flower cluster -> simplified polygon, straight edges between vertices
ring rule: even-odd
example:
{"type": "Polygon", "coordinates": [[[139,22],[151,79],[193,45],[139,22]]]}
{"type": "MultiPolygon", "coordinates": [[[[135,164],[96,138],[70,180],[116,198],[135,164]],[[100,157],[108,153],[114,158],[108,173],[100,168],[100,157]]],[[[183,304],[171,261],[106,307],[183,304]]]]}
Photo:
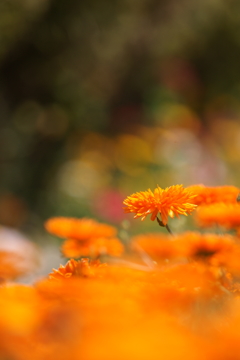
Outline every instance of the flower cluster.
{"type": "Polygon", "coordinates": [[[78,258],[82,256],[89,256],[93,258],[96,258],[104,254],[116,256],[122,255],[123,247],[118,238],[116,238],[116,228],[106,224],[101,224],[94,220],[85,218],[81,219],[71,218],[65,218],[59,217],[50,219],[45,223],[45,227],[50,233],[66,239],[62,246],[62,252],[65,257],[69,257],[78,258]]]}
{"type": "Polygon", "coordinates": [[[234,186],[225,186],[211,187],[207,187],[203,185],[194,185],[187,188],[188,190],[193,192],[193,193],[197,195],[195,196],[194,203],[198,205],[207,205],[219,203],[231,204],[235,204],[237,201],[238,197],[240,193],[240,189],[234,186]]]}
{"type": "Polygon", "coordinates": [[[131,236],[125,250],[117,234],[117,229],[107,224],[103,224],[91,219],[79,219],[62,217],[49,219],[45,224],[47,231],[53,235],[63,238],[62,253],[65,257],[72,257],[44,278],[31,285],[24,285],[10,282],[15,277],[23,274],[17,266],[20,261],[6,253],[0,255],[0,277],[5,278],[0,287],[0,359],[27,360],[33,358],[39,360],[69,359],[100,360],[112,359],[121,360],[173,359],[200,360],[239,359],[240,325],[240,277],[239,204],[233,200],[238,190],[231,187],[209,188],[194,186],[186,189],[178,185],[165,189],[159,188],[134,194],[124,201],[125,211],[135,214],[135,218],[151,215],[152,220],[156,220],[154,229],[159,231],[131,236]],[[211,228],[206,231],[188,231],[172,235],[159,226],[168,228],[168,216],[189,215],[194,209],[198,225],[211,228]],[[217,226],[218,233],[213,232],[212,225],[217,226]]]}

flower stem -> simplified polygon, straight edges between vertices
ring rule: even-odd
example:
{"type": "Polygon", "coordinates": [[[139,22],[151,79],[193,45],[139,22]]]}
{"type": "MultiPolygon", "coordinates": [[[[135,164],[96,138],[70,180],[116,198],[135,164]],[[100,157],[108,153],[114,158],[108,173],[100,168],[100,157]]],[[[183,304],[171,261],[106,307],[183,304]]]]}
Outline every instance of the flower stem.
{"type": "Polygon", "coordinates": [[[168,232],[172,235],[174,234],[172,232],[168,225],[167,223],[166,226],[165,226],[168,232]]]}
{"type": "Polygon", "coordinates": [[[162,227],[166,227],[167,230],[172,236],[173,234],[171,230],[168,225],[169,224],[164,225],[162,221],[157,217],[157,221],[160,226],[162,227]]]}

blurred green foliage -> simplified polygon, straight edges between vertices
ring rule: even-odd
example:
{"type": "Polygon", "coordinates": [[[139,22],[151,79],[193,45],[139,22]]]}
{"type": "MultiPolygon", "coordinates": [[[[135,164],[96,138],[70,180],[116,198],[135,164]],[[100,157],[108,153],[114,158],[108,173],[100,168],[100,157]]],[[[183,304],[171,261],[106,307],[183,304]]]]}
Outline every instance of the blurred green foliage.
{"type": "Polygon", "coordinates": [[[240,69],[240,2],[235,0],[170,1],[142,0],[90,1],[38,0],[32,1],[2,0],[0,6],[0,192],[0,222],[5,225],[30,228],[39,225],[45,218],[55,215],[80,216],[92,216],[108,222],[118,223],[129,217],[122,214],[122,199],[133,192],[154,188],[157,184],[164,187],[179,183],[186,185],[201,183],[208,185],[231,184],[238,185],[240,158],[240,69]]]}

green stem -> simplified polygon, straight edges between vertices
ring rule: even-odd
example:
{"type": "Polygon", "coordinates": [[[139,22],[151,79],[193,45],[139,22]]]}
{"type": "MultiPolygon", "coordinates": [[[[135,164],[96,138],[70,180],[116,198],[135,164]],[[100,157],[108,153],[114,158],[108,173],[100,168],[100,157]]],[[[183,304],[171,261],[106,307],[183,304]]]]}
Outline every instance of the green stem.
{"type": "Polygon", "coordinates": [[[160,226],[162,227],[166,227],[167,230],[172,236],[173,234],[171,230],[168,225],[169,224],[164,225],[162,221],[157,217],[157,221],[160,226]]]}
{"type": "Polygon", "coordinates": [[[165,226],[168,232],[172,235],[174,234],[172,232],[168,225],[167,223],[166,226],[165,226]]]}

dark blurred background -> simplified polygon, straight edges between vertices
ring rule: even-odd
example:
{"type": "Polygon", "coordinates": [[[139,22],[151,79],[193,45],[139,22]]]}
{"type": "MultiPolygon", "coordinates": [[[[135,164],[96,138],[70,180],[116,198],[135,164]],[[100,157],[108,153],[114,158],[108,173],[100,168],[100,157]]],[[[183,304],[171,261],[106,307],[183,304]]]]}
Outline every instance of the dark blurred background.
{"type": "MultiPolygon", "coordinates": [[[[72,216],[90,216],[109,223],[120,224],[130,217],[122,212],[122,200],[133,192],[178,184],[188,185],[198,183],[209,185],[231,184],[239,186],[240,158],[240,1],[234,0],[118,0],[114,1],[102,0],[0,0],[0,224],[22,229],[30,233],[41,227],[46,218],[57,215],[72,216]]],[[[145,222],[147,227],[152,222],[145,222]]]]}

